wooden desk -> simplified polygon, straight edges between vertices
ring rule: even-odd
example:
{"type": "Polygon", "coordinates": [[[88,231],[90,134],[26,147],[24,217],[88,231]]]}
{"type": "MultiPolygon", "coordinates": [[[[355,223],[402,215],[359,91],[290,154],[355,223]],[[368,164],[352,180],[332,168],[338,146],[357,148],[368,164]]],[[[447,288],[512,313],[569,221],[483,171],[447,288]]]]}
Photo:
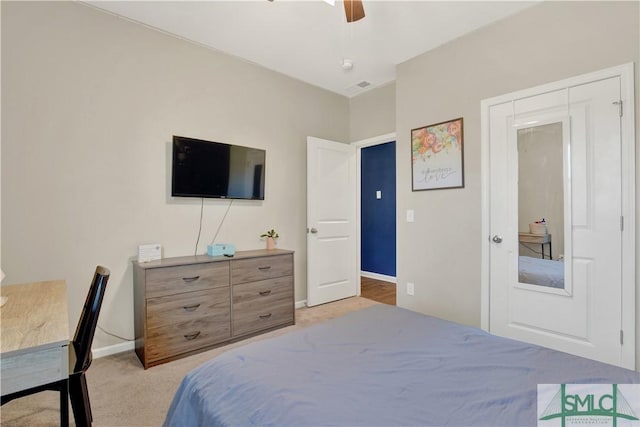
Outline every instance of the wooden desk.
{"type": "MultiPolygon", "coordinates": [[[[6,396],[44,385],[68,380],[69,372],[69,337],[67,291],[65,281],[47,281],[42,282],[5,286],[0,286],[0,295],[7,299],[0,309],[0,356],[1,396],[6,396]]],[[[68,418],[68,394],[65,387],[65,396],[61,396],[61,419],[68,418]]]]}
{"type": "Polygon", "coordinates": [[[535,234],[519,232],[519,243],[524,243],[541,244],[542,258],[543,260],[545,257],[544,245],[547,244],[549,245],[549,259],[552,259],[552,251],[551,234],[535,234]]]}

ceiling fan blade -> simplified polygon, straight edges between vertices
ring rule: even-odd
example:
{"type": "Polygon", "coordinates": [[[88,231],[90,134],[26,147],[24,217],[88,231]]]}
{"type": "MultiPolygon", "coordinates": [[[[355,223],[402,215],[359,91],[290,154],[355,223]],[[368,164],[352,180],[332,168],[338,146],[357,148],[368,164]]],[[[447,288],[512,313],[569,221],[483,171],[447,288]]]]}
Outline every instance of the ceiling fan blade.
{"type": "Polygon", "coordinates": [[[347,22],[352,22],[357,21],[365,17],[365,14],[362,2],[362,0],[343,0],[346,16],[347,22]]]}

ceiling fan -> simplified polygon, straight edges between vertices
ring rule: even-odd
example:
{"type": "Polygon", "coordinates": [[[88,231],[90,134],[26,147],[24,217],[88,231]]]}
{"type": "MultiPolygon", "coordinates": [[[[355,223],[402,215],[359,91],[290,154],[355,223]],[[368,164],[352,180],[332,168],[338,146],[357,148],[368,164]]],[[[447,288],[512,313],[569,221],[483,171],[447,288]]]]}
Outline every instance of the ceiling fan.
{"type": "Polygon", "coordinates": [[[362,0],[343,0],[347,22],[354,22],[359,20],[365,17],[365,14],[362,2],[362,0]]]}
{"type": "MultiPolygon", "coordinates": [[[[348,23],[357,21],[365,17],[365,14],[362,2],[362,0],[343,0],[343,3],[345,11],[346,19],[348,23]]],[[[323,0],[333,6],[335,5],[335,0],[323,0]]],[[[268,0],[269,2],[273,2],[275,0],[268,0]]]]}

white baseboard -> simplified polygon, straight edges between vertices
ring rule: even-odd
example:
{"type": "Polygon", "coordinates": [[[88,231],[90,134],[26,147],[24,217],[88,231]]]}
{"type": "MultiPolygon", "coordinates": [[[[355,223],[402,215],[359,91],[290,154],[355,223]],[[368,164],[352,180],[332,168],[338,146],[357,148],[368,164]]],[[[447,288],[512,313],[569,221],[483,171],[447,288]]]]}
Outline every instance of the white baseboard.
{"type": "Polygon", "coordinates": [[[306,307],[306,300],[301,300],[303,301],[299,301],[295,302],[295,309],[303,308],[306,307]]]}
{"type": "Polygon", "coordinates": [[[135,341],[128,341],[126,342],[120,343],[96,349],[92,349],[93,358],[99,358],[111,355],[128,351],[135,349],[135,341]]]}
{"type": "Polygon", "coordinates": [[[371,272],[361,271],[360,276],[378,280],[394,283],[397,283],[397,279],[393,276],[389,276],[381,274],[371,272]]]}

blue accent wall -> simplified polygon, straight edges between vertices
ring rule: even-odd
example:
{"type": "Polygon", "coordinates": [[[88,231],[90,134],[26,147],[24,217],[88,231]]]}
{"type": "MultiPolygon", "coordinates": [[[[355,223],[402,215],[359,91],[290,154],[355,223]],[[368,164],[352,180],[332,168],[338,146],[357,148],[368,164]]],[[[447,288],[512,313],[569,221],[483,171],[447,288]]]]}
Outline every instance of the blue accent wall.
{"type": "Polygon", "coordinates": [[[396,277],[396,180],[395,141],[383,144],[367,147],[361,149],[361,270],[396,277]],[[376,191],[381,191],[382,199],[376,199],[376,191]]]}

